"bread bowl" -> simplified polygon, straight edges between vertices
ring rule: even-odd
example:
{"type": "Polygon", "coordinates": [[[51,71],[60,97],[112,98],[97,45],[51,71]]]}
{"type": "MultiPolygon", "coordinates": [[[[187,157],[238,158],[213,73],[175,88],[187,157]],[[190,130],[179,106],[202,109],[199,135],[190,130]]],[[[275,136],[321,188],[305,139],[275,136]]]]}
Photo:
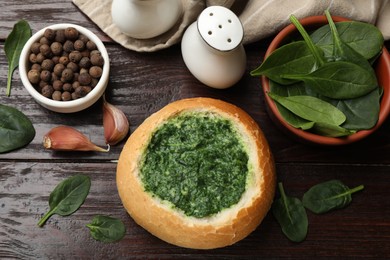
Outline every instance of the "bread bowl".
{"type": "Polygon", "coordinates": [[[134,131],[125,144],[118,161],[116,178],[119,195],[126,210],[137,223],[154,235],[167,242],[182,247],[198,249],[211,249],[231,245],[244,238],[257,228],[270,209],[274,195],[276,180],[274,162],[268,143],[262,131],[252,118],[240,108],[220,100],[205,98],[191,98],[172,102],[149,117],[134,131]],[[187,157],[183,154],[197,155],[187,157]]]}

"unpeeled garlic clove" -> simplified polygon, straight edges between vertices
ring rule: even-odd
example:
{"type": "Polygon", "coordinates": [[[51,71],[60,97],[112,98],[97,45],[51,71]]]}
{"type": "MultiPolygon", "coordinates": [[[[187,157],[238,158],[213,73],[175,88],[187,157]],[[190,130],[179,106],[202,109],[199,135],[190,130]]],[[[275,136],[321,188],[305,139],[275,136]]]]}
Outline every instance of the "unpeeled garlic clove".
{"type": "Polygon", "coordinates": [[[43,141],[43,145],[46,149],[66,151],[89,151],[108,152],[109,150],[109,145],[107,149],[105,149],[100,147],[94,144],[83,134],[77,130],[71,127],[65,126],[59,126],[52,129],[44,136],[43,141]]]}
{"type": "Polygon", "coordinates": [[[127,118],[125,114],[119,109],[113,105],[109,103],[103,97],[103,123],[105,140],[107,144],[111,145],[115,145],[121,141],[125,138],[129,131],[129,123],[127,118]]]}

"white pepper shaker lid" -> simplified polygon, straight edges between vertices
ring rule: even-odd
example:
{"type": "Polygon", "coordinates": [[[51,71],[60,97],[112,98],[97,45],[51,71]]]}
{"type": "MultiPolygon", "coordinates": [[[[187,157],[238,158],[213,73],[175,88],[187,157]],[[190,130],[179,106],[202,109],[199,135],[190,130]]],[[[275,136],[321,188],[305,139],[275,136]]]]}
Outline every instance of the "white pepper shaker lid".
{"type": "Polygon", "coordinates": [[[207,44],[216,49],[222,51],[229,51],[234,49],[241,44],[244,34],[242,25],[238,17],[230,10],[221,6],[210,6],[201,13],[197,21],[197,25],[199,32],[201,36],[207,44]]]}

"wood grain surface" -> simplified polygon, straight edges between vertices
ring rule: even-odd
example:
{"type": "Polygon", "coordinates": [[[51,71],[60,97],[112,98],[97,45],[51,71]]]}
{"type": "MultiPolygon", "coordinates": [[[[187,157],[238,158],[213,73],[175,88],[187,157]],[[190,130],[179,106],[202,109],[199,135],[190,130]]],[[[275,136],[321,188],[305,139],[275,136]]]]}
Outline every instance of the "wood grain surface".
{"type": "Polygon", "coordinates": [[[297,259],[330,258],[349,259],[362,258],[383,259],[390,258],[390,128],[389,120],[373,135],[358,143],[343,147],[322,147],[303,144],[286,135],[275,126],[267,114],[259,79],[250,76],[249,72],[260,64],[270,39],[246,46],[247,58],[247,69],[243,78],[232,88],[225,90],[210,89],[199,82],[187,71],[181,56],[180,45],[154,53],[138,53],[124,49],[106,36],[68,0],[41,1],[1,0],[0,8],[0,103],[13,106],[24,112],[32,121],[36,130],[36,137],[28,146],[10,153],[0,154],[0,259],[113,259],[144,258],[161,259],[184,258],[232,258],[297,259]],[[364,191],[355,194],[349,207],[323,215],[316,215],[309,212],[309,232],[306,240],[301,243],[290,242],[282,233],[272,214],[268,214],[261,226],[245,239],[232,246],[214,250],[191,250],[170,245],[151,235],[139,226],[127,215],[118,196],[115,181],[116,161],[124,143],[112,147],[109,153],[56,152],[44,150],[42,144],[43,135],[56,125],[71,125],[84,133],[96,144],[104,146],[101,100],[85,111],[72,114],[59,114],[43,108],[30,97],[20,81],[18,70],[14,73],[11,97],[5,95],[7,75],[7,63],[4,51],[4,41],[18,19],[27,19],[34,32],[53,23],[68,22],[85,26],[97,34],[105,42],[111,61],[110,80],[106,94],[109,101],[124,111],[130,122],[132,131],[150,115],[172,101],[184,98],[201,96],[217,98],[233,103],[248,112],[262,128],[270,144],[276,163],[278,180],[283,182],[286,192],[292,196],[301,197],[306,190],[315,184],[332,179],[339,179],[349,186],[365,185],[364,191]],[[91,177],[92,184],[90,193],[82,207],[73,215],[66,217],[55,215],[40,229],[36,223],[49,208],[48,201],[50,193],[59,182],[77,173],[85,174],[91,177]],[[106,244],[94,240],[85,226],[97,214],[105,214],[119,218],[125,223],[127,230],[124,239],[116,243],[106,244]]]}

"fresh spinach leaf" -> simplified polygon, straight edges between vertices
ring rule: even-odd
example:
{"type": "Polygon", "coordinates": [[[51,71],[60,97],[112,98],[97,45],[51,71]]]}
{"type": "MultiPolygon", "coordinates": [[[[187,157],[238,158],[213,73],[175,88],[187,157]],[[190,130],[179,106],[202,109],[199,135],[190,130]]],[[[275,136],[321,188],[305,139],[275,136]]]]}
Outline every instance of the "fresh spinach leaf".
{"type": "Polygon", "coordinates": [[[31,36],[31,29],[28,23],[24,20],[20,20],[14,25],[13,29],[5,41],[4,48],[5,53],[8,61],[7,87],[6,94],[10,97],[11,89],[11,85],[13,72],[17,68],[21,52],[24,46],[27,41],[31,36]]]}
{"type": "Polygon", "coordinates": [[[31,121],[20,111],[15,108],[8,106],[0,104],[0,153],[8,152],[24,146],[28,144],[32,141],[35,136],[35,130],[33,125],[31,121]]]}
{"type": "Polygon", "coordinates": [[[349,130],[343,127],[331,124],[329,124],[321,122],[316,122],[310,130],[312,132],[323,136],[332,137],[339,137],[351,135],[352,134],[357,132],[353,130],[349,130]]]}
{"type": "Polygon", "coordinates": [[[314,57],[304,41],[297,41],[284,45],[277,49],[269,55],[259,67],[250,72],[252,76],[257,76],[262,75],[266,76],[270,79],[281,84],[290,84],[295,82],[298,80],[288,80],[280,77],[280,75],[285,74],[305,74],[309,73],[313,70],[315,63],[314,57]]]}
{"type": "Polygon", "coordinates": [[[98,215],[93,218],[91,222],[86,226],[89,228],[91,236],[96,240],[103,242],[113,242],[118,241],[124,237],[126,231],[123,223],[121,220],[108,216],[98,215]]]}
{"type": "Polygon", "coordinates": [[[38,226],[42,227],[45,223],[53,214],[57,214],[61,216],[67,216],[75,212],[84,202],[89,192],[91,184],[90,177],[83,175],[76,175],[64,180],[57,185],[50,195],[49,202],[50,210],[42,217],[38,223],[38,226]]]}
{"type": "Polygon", "coordinates": [[[380,103],[380,93],[382,88],[378,87],[369,93],[361,97],[356,98],[352,99],[338,100],[332,99],[328,99],[322,98],[326,101],[332,104],[342,111],[346,116],[346,120],[341,126],[347,129],[352,130],[359,130],[370,129],[375,126],[377,122],[379,117],[380,103]]]}
{"type": "Polygon", "coordinates": [[[276,101],[276,105],[279,112],[282,116],[285,121],[292,126],[296,128],[299,128],[303,130],[308,130],[312,128],[315,124],[314,122],[307,120],[304,119],[296,115],[278,103],[276,101]]]}
{"type": "MultiPolygon", "coordinates": [[[[383,47],[384,41],[383,35],[378,28],[371,24],[355,21],[336,22],[336,27],[339,34],[341,40],[361,55],[368,60],[373,58],[378,55],[381,51],[383,47]]],[[[333,40],[331,31],[329,25],[325,25],[313,32],[310,36],[314,43],[322,49],[326,58],[331,57],[333,52],[333,40]]]]}
{"type": "MultiPolygon", "coordinates": [[[[270,80],[269,82],[270,86],[270,92],[284,97],[302,95],[308,95],[306,88],[302,82],[298,82],[291,85],[287,87],[270,80]]],[[[283,118],[287,123],[296,128],[299,128],[303,130],[308,130],[314,126],[314,122],[309,121],[302,118],[296,115],[287,109],[277,102],[275,102],[276,107],[283,118]]]]}
{"type": "Polygon", "coordinates": [[[331,180],[326,182],[318,184],[312,187],[304,194],[303,199],[303,205],[308,209],[317,214],[325,213],[331,210],[338,209],[342,208],[350,204],[352,200],[352,194],[365,188],[363,185],[351,189],[338,180],[331,180]]]}
{"type": "Polygon", "coordinates": [[[291,79],[302,80],[309,87],[320,94],[330,98],[339,99],[347,99],[356,98],[367,94],[376,88],[377,88],[377,81],[375,75],[374,75],[365,69],[353,63],[344,61],[327,62],[316,70],[308,74],[304,75],[297,74],[295,75],[283,75],[281,76],[287,79],[291,79]]]}
{"type": "Polygon", "coordinates": [[[307,216],[306,211],[302,203],[298,198],[290,197],[286,196],[282,183],[279,183],[278,185],[280,193],[280,198],[274,201],[272,208],[273,215],[274,215],[281,227],[283,232],[290,240],[295,242],[299,242],[303,241],[306,237],[308,228],[308,220],[307,216]]]}
{"type": "Polygon", "coordinates": [[[300,117],[309,121],[316,122],[321,122],[335,125],[339,125],[343,123],[346,119],[345,115],[338,109],[332,105],[315,97],[304,95],[284,97],[270,92],[267,94],[274,100],[292,112],[300,117]]]}
{"type": "Polygon", "coordinates": [[[315,60],[316,64],[315,68],[321,67],[326,61],[324,57],[323,52],[319,47],[315,45],[310,37],[304,28],[300,23],[298,19],[293,15],[290,16],[290,21],[295,25],[298,31],[299,31],[305,42],[312,54],[315,60]]]}
{"type": "Polygon", "coordinates": [[[332,59],[335,61],[348,61],[358,65],[372,73],[375,78],[375,72],[370,63],[360,54],[353,49],[340,38],[339,34],[330,14],[327,9],[325,12],[331,31],[333,40],[333,50],[332,59]]]}

